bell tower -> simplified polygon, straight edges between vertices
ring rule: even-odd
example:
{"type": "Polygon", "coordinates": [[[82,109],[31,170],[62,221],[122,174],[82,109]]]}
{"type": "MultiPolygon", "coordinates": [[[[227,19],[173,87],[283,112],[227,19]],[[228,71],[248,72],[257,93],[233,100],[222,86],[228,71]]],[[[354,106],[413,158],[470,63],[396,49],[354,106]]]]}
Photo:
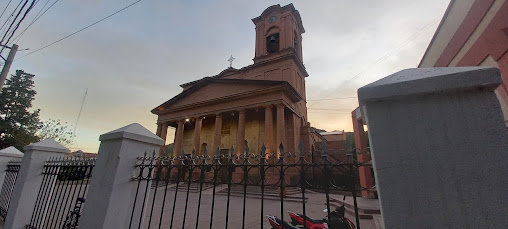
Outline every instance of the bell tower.
{"type": "Polygon", "coordinates": [[[299,12],[294,7],[292,3],[282,7],[278,4],[269,7],[258,17],[251,19],[256,26],[256,42],[254,63],[261,61],[269,60],[280,56],[289,52],[293,53],[301,63],[303,63],[302,52],[302,35],[305,31],[301,19],[299,12]]]}

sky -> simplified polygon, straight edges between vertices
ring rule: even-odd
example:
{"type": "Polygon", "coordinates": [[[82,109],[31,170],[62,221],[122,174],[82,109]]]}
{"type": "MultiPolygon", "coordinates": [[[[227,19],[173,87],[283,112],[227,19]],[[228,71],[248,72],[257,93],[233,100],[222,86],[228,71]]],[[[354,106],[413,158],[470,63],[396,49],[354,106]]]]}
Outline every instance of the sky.
{"type": "MultiPolygon", "coordinates": [[[[139,123],[155,133],[157,117],[149,111],[181,92],[180,84],[217,74],[229,66],[228,57],[235,56],[233,67],[240,68],[253,63],[255,39],[255,27],[251,19],[257,17],[268,7],[275,4],[285,5],[291,2],[300,13],[306,31],[303,35],[303,60],[309,75],[306,79],[309,119],[312,126],[329,131],[336,130],[352,131],[351,112],[359,105],[356,98],[329,100],[334,98],[355,97],[358,88],[403,69],[417,67],[450,1],[436,0],[417,1],[399,0],[368,0],[362,1],[340,0],[320,1],[296,0],[292,1],[206,0],[144,0],[112,17],[52,46],[24,57],[23,56],[74,32],[136,1],[134,0],[96,0],[78,1],[60,0],[48,12],[29,28],[18,44],[22,50],[30,47],[30,51],[19,51],[11,68],[11,74],[18,68],[35,75],[35,89],[37,93],[33,106],[41,110],[41,120],[60,119],[74,129],[85,92],[88,89],[81,116],[76,128],[76,138],[70,150],[81,149],[86,152],[97,152],[99,135],[132,123],[139,123]]],[[[41,0],[25,21],[30,22],[46,0],[41,0]]],[[[173,142],[174,130],[169,129],[167,143],[173,142]]],[[[0,1],[0,10],[5,7],[6,1],[0,1]]]]}

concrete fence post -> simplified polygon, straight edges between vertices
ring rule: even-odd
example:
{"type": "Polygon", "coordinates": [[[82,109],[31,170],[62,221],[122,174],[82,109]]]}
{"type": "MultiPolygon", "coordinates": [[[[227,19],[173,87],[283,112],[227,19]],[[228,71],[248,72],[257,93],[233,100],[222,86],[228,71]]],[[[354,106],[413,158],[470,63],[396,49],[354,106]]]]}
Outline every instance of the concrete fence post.
{"type": "Polygon", "coordinates": [[[25,152],[21,162],[20,168],[12,194],[6,219],[5,226],[6,229],[24,229],[29,223],[36,203],[36,199],[43,179],[43,174],[42,174],[46,160],[51,157],[62,156],[70,151],[53,139],[47,139],[40,142],[34,143],[23,148],[25,152]]]}
{"type": "Polygon", "coordinates": [[[11,146],[4,149],[0,150],[0,187],[2,187],[4,182],[7,168],[7,163],[12,160],[15,159],[20,159],[22,158],[24,154],[20,151],[15,148],[16,147],[11,146]]]}
{"type": "MultiPolygon", "coordinates": [[[[138,182],[132,180],[133,176],[138,176],[135,172],[135,167],[138,157],[142,157],[146,153],[152,156],[152,153],[157,151],[164,142],[161,138],[152,133],[139,124],[135,123],[101,135],[99,140],[101,141],[97,160],[84,206],[79,228],[129,228],[130,219],[134,206],[138,182]]],[[[145,181],[140,189],[136,201],[136,211],[132,223],[136,229],[142,218],[143,212],[139,212],[139,207],[143,201],[145,187],[151,184],[145,181]]],[[[147,192],[146,198],[150,197],[147,192]]]]}
{"type": "Polygon", "coordinates": [[[462,68],[439,68],[403,70],[358,89],[359,100],[367,121],[371,148],[382,213],[386,228],[505,228],[508,224],[508,194],[508,178],[505,174],[508,166],[508,135],[500,105],[494,91],[503,82],[499,70],[495,68],[471,67],[462,68]]]}

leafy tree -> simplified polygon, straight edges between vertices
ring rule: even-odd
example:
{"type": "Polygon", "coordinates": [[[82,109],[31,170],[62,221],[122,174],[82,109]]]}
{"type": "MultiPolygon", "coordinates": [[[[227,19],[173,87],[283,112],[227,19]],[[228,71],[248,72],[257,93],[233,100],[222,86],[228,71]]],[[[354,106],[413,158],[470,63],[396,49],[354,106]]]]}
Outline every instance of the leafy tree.
{"type": "Polygon", "coordinates": [[[41,124],[39,118],[39,109],[32,111],[28,110],[32,107],[32,102],[37,92],[32,88],[34,87],[33,74],[26,73],[22,70],[17,70],[16,73],[7,79],[5,84],[1,91],[0,98],[0,149],[10,146],[14,146],[20,150],[25,146],[33,142],[37,142],[39,138],[36,134],[38,128],[41,124]]]}
{"type": "Polygon", "coordinates": [[[43,122],[38,132],[37,131],[37,136],[41,139],[53,138],[54,139],[58,142],[64,146],[69,147],[72,145],[74,138],[74,134],[70,127],[65,123],[67,122],[63,123],[59,120],[48,119],[50,120],[43,122]]]}

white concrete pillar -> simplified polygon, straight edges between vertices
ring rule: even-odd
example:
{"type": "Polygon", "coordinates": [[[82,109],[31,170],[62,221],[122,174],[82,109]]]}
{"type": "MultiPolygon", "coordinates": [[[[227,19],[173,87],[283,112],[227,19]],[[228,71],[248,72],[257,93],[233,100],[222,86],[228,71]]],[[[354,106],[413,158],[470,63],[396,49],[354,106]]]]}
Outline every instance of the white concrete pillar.
{"type": "Polygon", "coordinates": [[[7,168],[7,163],[12,160],[16,159],[20,159],[22,158],[24,154],[13,146],[0,150],[0,187],[2,187],[4,182],[7,168]]]}
{"type": "MultiPolygon", "coordinates": [[[[138,181],[133,181],[131,177],[139,175],[135,172],[135,167],[138,157],[142,157],[146,153],[150,156],[162,145],[164,144],[164,140],[155,135],[139,124],[135,123],[101,135],[99,139],[101,141],[96,164],[94,168],[94,172],[83,209],[79,227],[82,228],[129,228],[130,220],[135,198],[138,181]]],[[[141,182],[141,186],[136,203],[136,211],[132,222],[133,228],[137,228],[140,216],[143,212],[140,211],[143,201],[145,186],[151,184],[148,182],[141,182]]],[[[145,195],[149,198],[149,192],[145,195]]]]}
{"type": "Polygon", "coordinates": [[[467,67],[457,68],[409,69],[398,72],[359,89],[358,96],[367,122],[378,191],[385,228],[467,228],[506,228],[508,207],[508,178],[506,174],[508,162],[508,132],[505,125],[501,108],[494,91],[503,81],[497,68],[467,67]]]}
{"type": "Polygon", "coordinates": [[[71,152],[53,139],[47,139],[40,142],[34,143],[24,147],[25,152],[22,160],[20,168],[11,198],[5,224],[5,228],[14,229],[24,229],[29,224],[35,206],[38,193],[43,180],[43,174],[42,174],[46,160],[52,157],[59,157],[64,156],[65,153],[71,152]]]}

